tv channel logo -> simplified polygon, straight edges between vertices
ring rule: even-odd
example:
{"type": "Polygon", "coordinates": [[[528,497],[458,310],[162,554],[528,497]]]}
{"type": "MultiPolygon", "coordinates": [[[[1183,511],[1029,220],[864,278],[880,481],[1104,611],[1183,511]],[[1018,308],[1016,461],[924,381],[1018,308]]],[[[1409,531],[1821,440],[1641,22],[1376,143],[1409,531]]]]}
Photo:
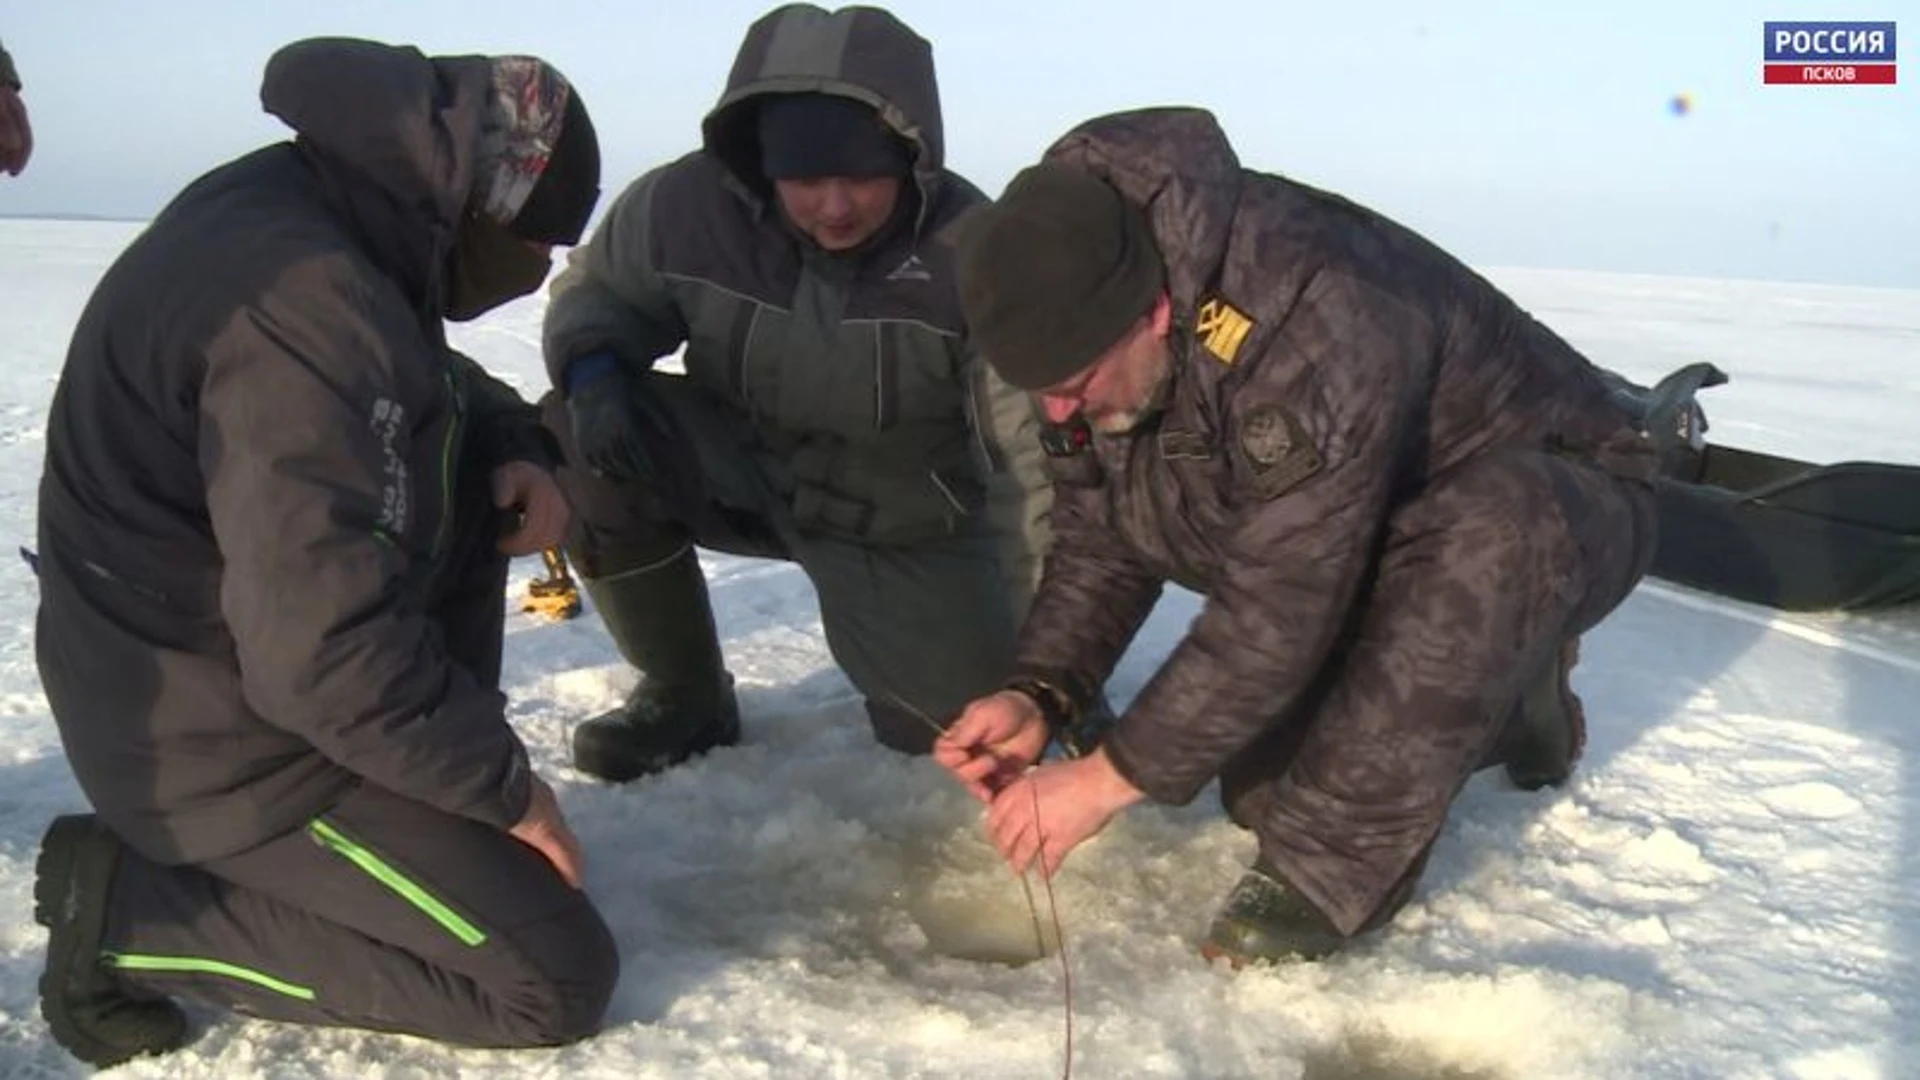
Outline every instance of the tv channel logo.
{"type": "Polygon", "coordinates": [[[1896,42],[1894,22],[1764,22],[1764,82],[1768,84],[1825,85],[1888,85],[1896,83],[1896,42]]]}

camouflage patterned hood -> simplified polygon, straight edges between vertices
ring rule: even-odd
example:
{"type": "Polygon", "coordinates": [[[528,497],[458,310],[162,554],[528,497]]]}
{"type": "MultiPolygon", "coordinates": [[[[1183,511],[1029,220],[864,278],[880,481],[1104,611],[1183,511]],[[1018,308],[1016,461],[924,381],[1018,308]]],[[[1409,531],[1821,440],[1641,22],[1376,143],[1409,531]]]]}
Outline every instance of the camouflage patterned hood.
{"type": "Polygon", "coordinates": [[[875,108],[885,122],[914,148],[914,175],[925,205],[932,204],[944,164],[943,130],[931,44],[889,13],[874,7],[852,6],[829,12],[810,3],[783,5],[750,26],[728,78],[726,90],[702,124],[704,148],[723,163],[736,181],[757,197],[766,197],[767,185],[762,174],[755,122],[760,101],[770,95],[810,92],[834,94],[858,100],[875,108]]]}
{"type": "Polygon", "coordinates": [[[1044,160],[1086,170],[1113,185],[1125,198],[1144,208],[1166,261],[1169,289],[1177,312],[1194,311],[1225,257],[1243,182],[1240,162],[1212,113],[1196,108],[1167,107],[1138,110],[1101,117],[1071,130],[1046,151],[1044,160]]]}

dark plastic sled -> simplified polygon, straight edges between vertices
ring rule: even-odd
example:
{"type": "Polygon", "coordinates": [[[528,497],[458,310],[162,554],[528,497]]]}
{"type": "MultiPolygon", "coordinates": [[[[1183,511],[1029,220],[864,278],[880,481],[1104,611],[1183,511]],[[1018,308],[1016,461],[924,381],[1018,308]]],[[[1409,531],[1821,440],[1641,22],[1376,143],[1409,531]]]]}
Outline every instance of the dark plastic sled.
{"type": "Polygon", "coordinates": [[[1794,611],[1872,609],[1920,601],[1920,468],[1862,461],[1821,466],[1724,446],[1706,445],[1696,483],[1665,477],[1657,482],[1660,535],[1652,575],[1725,596],[1794,611]]]}
{"type": "Polygon", "coordinates": [[[1654,576],[1732,598],[1795,611],[1871,609],[1920,602],[1920,467],[1856,461],[1823,466],[1705,442],[1706,419],[1694,397],[1700,390],[1728,382],[1726,374],[1709,363],[1693,363],[1674,372],[1649,389],[1611,372],[1602,372],[1618,400],[1633,413],[1659,449],[1661,475],[1657,482],[1660,538],[1651,572],[1654,576]]]}

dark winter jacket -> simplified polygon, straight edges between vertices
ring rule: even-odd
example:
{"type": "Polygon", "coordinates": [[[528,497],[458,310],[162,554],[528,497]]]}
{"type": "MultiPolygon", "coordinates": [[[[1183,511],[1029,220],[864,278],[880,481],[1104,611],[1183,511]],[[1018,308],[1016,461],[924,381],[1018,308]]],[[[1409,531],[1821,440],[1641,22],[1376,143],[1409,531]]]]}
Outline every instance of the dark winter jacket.
{"type": "Polygon", "coordinates": [[[1003,383],[969,348],[953,281],[951,227],[963,211],[984,201],[977,189],[943,167],[942,126],[930,45],[882,10],[854,7],[833,12],[798,3],[774,11],[750,27],[721,99],[704,122],[704,148],[642,176],[622,194],[554,287],[544,337],[551,378],[562,388],[570,361],[606,349],[639,371],[684,345],[687,375],[749,419],[762,444],[755,448],[803,531],[877,543],[911,543],[984,527],[998,529],[1014,549],[1036,545],[1044,527],[1047,493],[1032,403],[1003,383]],[[804,91],[843,95],[869,104],[914,150],[912,213],[856,258],[822,252],[787,225],[760,167],[755,118],[767,96],[804,91]]]}
{"type": "Polygon", "coordinates": [[[300,134],[211,171],[180,194],[110,267],[81,316],[50,412],[40,500],[43,589],[36,644],[41,673],[74,772],[104,821],[153,859],[192,862],[235,851],[299,826],[355,783],[367,782],[499,828],[518,821],[529,797],[525,749],[505,721],[501,694],[452,661],[424,608],[447,571],[458,471],[538,456],[534,416],[512,391],[446,348],[440,316],[441,266],[473,182],[480,110],[490,84],[486,58],[428,60],[415,51],[360,42],[308,41],[280,51],[266,67],[263,104],[300,134]]]}
{"type": "Polygon", "coordinates": [[[1095,437],[1088,452],[1056,460],[1055,548],[1022,638],[1019,667],[1081,697],[1104,681],[1169,579],[1206,595],[1206,604],[1185,638],[1120,721],[1107,746],[1117,768],[1155,801],[1186,803],[1239,751],[1288,713],[1319,674],[1354,606],[1365,602],[1368,575],[1389,518],[1434,478],[1478,455],[1519,447],[1562,454],[1639,481],[1652,476],[1653,452],[1583,357],[1483,279],[1415,233],[1345,200],[1284,178],[1243,169],[1211,114],[1165,108],[1099,118],[1072,131],[1047,152],[1047,160],[1089,170],[1146,210],[1165,261],[1176,320],[1176,382],[1158,423],[1125,436],[1095,437]]]}
{"type": "Polygon", "coordinates": [[[17,90],[23,87],[12,59],[5,49],[3,43],[0,43],[0,85],[9,86],[17,90]]]}

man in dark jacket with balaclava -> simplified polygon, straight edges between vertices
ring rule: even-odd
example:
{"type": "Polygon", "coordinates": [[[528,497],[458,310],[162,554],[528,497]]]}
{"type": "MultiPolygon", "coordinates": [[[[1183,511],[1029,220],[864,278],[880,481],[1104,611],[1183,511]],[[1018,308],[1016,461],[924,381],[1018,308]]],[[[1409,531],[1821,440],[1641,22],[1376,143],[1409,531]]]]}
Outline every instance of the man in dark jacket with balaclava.
{"type": "Polygon", "coordinates": [[[39,506],[41,597],[36,642],[41,677],[72,768],[96,814],[58,818],[44,837],[36,871],[35,916],[51,929],[40,1005],[57,1041],[97,1066],[175,1047],[185,1035],[177,996],[266,1018],[402,1032],[463,1044],[506,1047],[563,1043],[595,1031],[618,971],[611,936],[580,887],[581,854],[548,786],[533,773],[498,692],[506,558],[559,542],[568,515],[535,410],[446,343],[442,318],[467,319],[540,286],[554,245],[576,243],[597,196],[599,152],[583,103],[559,72],[532,57],[437,57],[368,42],[314,39],[281,49],[265,69],[263,104],[299,134],[209,172],[182,192],[109,268],[80,319],[51,409],[39,506]]]}
{"type": "Polygon", "coordinates": [[[997,378],[972,350],[953,287],[951,224],[983,197],[943,165],[941,120],[930,45],[884,10],[791,4],[763,16],[748,31],[720,101],[704,121],[704,148],[644,175],[624,192],[554,286],[544,337],[554,392],[545,413],[569,453],[560,475],[577,515],[569,549],[618,650],[642,675],[622,706],[575,729],[575,765],[604,779],[628,780],[739,739],[739,715],[696,549],[796,560],[817,588],[827,646],[861,694],[877,739],[899,750],[922,753],[963,704],[998,682],[1037,574],[1048,495],[1031,402],[997,378]],[[684,376],[653,371],[656,361],[684,346],[684,376]]]}
{"type": "Polygon", "coordinates": [[[1477,767],[1500,763],[1523,788],[1564,782],[1582,746],[1585,720],[1568,681],[1577,637],[1622,601],[1651,559],[1653,450],[1593,366],[1487,282],[1411,231],[1338,197],[1241,166],[1211,115],[1189,108],[1103,116],[1074,129],[965,228],[958,258],[962,304],[982,350],[1010,382],[1038,392],[1054,432],[1047,443],[1056,478],[1055,546],[1023,634],[1010,690],[974,702],[936,748],[936,757],[988,803],[991,835],[1017,869],[1039,857],[1049,870],[1133,801],[1185,804],[1216,777],[1232,819],[1257,834],[1260,855],[1217,916],[1203,951],[1245,961],[1321,955],[1390,918],[1410,894],[1454,795],[1477,767]],[[1050,725],[1069,722],[1114,665],[1170,579],[1206,596],[1200,616],[1093,755],[1034,768],[1050,725]]]}

